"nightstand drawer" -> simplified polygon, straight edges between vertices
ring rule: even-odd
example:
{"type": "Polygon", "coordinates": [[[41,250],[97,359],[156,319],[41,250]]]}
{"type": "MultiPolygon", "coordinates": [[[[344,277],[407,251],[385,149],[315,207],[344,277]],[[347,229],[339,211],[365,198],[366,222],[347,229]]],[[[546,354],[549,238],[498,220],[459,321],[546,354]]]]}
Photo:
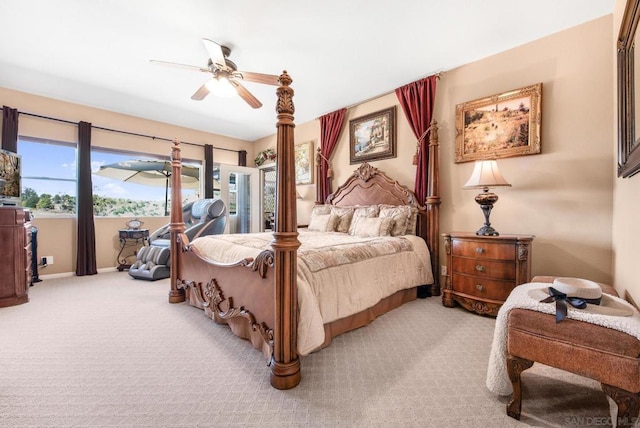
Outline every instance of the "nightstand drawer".
{"type": "Polygon", "coordinates": [[[515,256],[515,245],[508,243],[485,242],[473,241],[468,241],[453,239],[451,253],[455,256],[470,257],[482,259],[514,260],[515,256]]]}
{"type": "Polygon", "coordinates": [[[516,274],[516,267],[514,263],[510,261],[496,261],[479,259],[456,257],[452,257],[452,273],[462,273],[475,276],[505,280],[515,280],[516,274]]]}
{"type": "Polygon", "coordinates": [[[452,278],[455,285],[455,291],[480,298],[495,300],[502,302],[505,301],[508,296],[515,286],[515,281],[503,281],[457,274],[454,273],[452,278]]]}

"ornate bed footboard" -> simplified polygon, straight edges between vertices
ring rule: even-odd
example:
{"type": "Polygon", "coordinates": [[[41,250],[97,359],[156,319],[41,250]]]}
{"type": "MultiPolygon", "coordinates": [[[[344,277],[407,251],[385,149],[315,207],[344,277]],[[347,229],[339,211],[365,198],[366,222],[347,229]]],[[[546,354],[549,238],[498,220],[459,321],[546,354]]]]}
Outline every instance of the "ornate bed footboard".
{"type": "Polygon", "coordinates": [[[205,314],[217,322],[227,324],[236,335],[251,341],[255,348],[260,349],[270,361],[274,347],[274,333],[272,327],[275,321],[274,306],[268,302],[274,302],[274,253],[270,250],[263,251],[254,259],[247,258],[234,263],[224,264],[208,259],[196,249],[183,240],[182,234],[178,247],[182,249],[181,262],[184,272],[189,272],[188,279],[177,278],[176,288],[184,292],[191,304],[204,310],[205,314]]]}

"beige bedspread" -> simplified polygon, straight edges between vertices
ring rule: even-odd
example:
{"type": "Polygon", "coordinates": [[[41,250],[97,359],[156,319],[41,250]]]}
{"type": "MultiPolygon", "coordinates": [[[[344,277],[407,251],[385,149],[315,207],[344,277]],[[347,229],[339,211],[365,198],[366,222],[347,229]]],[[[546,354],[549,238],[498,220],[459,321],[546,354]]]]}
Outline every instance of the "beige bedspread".
{"type": "MultiPolygon", "coordinates": [[[[368,308],[399,290],[433,283],[429,251],[424,240],[415,236],[361,238],[338,232],[311,232],[301,228],[299,238],[301,245],[298,251],[298,270],[297,277],[299,313],[298,334],[298,353],[305,356],[324,343],[324,324],[349,316],[368,308]]],[[[270,249],[273,233],[261,233],[226,235],[214,235],[196,239],[191,243],[210,258],[220,262],[234,262],[247,257],[256,257],[263,249],[270,249]]]]}

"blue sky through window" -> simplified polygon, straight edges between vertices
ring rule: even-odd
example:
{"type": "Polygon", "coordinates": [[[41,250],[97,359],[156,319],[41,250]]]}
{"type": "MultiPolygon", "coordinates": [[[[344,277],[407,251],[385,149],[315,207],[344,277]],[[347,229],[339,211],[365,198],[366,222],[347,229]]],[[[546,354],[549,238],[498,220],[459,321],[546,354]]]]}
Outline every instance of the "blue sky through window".
{"type": "MultiPolygon", "coordinates": [[[[22,189],[31,188],[39,194],[61,195],[65,194],[76,196],[76,149],[74,145],[67,145],[42,141],[30,141],[21,139],[18,146],[19,153],[22,157],[22,189]]],[[[163,179],[158,180],[158,186],[151,186],[129,183],[92,174],[93,191],[95,195],[113,198],[121,198],[136,201],[155,201],[164,203],[165,197],[165,183],[163,179]]],[[[97,171],[101,166],[127,160],[156,159],[141,155],[117,153],[99,150],[92,150],[92,171],[97,171]]],[[[196,199],[197,191],[192,189],[183,189],[183,199],[196,199]]],[[[169,188],[169,200],[171,196],[169,188]]]]}

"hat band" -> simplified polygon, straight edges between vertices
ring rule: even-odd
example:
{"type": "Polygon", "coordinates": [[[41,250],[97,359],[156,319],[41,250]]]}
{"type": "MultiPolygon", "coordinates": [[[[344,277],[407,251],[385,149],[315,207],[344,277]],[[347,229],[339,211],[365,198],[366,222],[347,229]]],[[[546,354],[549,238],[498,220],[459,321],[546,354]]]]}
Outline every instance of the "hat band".
{"type": "Polygon", "coordinates": [[[540,301],[542,303],[550,303],[555,301],[556,305],[556,323],[561,322],[567,315],[567,302],[577,309],[584,309],[587,307],[587,303],[599,305],[601,301],[601,298],[593,299],[588,299],[576,297],[568,297],[567,294],[563,293],[552,287],[548,288],[550,296],[540,301]]]}

